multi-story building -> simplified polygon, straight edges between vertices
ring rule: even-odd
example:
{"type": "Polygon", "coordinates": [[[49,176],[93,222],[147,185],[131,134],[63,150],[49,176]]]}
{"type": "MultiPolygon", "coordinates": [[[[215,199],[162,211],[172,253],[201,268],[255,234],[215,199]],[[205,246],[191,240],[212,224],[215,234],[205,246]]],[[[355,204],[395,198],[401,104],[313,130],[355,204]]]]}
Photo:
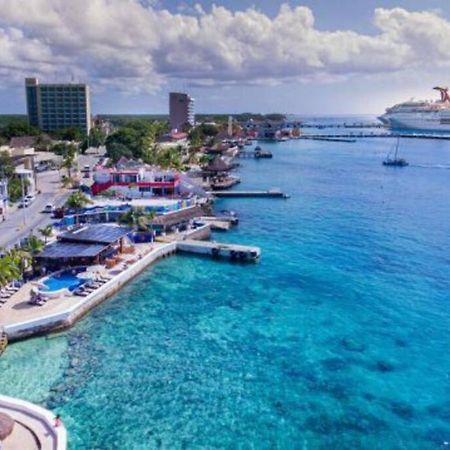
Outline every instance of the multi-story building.
{"type": "Polygon", "coordinates": [[[88,134],[91,126],[91,117],[90,96],[89,87],[85,84],[40,84],[37,78],[26,78],[25,81],[27,108],[29,124],[37,127],[46,132],[51,132],[59,129],[70,128],[77,128],[88,134]]]}
{"type": "Polygon", "coordinates": [[[147,198],[157,196],[177,196],[180,192],[180,177],[177,172],[154,169],[147,169],[143,167],[132,169],[105,169],[107,168],[97,169],[94,173],[94,183],[91,188],[93,194],[96,195],[107,190],[111,190],[125,197],[132,198],[147,198]]]}
{"type": "Polygon", "coordinates": [[[194,126],[195,124],[194,105],[194,99],[185,93],[181,93],[171,92],[169,101],[170,117],[170,125],[172,130],[182,131],[184,126],[187,124],[194,126]]]}

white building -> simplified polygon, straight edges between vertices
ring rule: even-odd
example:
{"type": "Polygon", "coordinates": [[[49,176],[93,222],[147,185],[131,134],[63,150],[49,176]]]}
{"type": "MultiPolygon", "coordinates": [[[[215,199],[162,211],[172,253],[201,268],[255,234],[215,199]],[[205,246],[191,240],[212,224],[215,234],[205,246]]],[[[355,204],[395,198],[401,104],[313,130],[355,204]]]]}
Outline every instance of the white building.
{"type": "Polygon", "coordinates": [[[36,186],[35,181],[34,174],[33,170],[16,168],[15,172],[18,177],[22,180],[23,178],[24,182],[24,194],[27,195],[35,195],[36,193],[36,186]]]}

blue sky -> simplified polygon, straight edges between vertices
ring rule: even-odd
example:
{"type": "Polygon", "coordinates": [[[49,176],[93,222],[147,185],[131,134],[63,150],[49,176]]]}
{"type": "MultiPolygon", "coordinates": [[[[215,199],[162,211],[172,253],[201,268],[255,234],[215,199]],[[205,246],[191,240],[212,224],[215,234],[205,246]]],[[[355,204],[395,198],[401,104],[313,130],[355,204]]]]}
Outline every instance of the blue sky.
{"type": "Polygon", "coordinates": [[[437,84],[448,84],[450,70],[447,60],[450,53],[450,2],[441,0],[309,0],[284,2],[271,0],[190,1],[166,0],[77,0],[76,4],[69,4],[63,0],[0,0],[0,105],[0,113],[23,113],[25,109],[23,77],[36,75],[44,82],[79,80],[91,85],[93,113],[166,113],[168,109],[168,93],[171,89],[188,91],[195,97],[197,112],[279,112],[305,114],[376,114],[396,102],[412,98],[434,98],[431,88],[437,84]]]}

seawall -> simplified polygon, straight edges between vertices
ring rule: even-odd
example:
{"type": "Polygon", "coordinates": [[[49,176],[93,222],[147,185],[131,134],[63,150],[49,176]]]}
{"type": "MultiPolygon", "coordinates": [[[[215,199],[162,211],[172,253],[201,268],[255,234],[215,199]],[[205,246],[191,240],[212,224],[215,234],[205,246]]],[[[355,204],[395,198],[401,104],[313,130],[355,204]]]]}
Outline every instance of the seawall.
{"type": "Polygon", "coordinates": [[[36,319],[4,326],[4,330],[8,337],[9,341],[14,341],[27,338],[32,336],[43,335],[51,332],[60,331],[70,327],[92,309],[114,294],[151,264],[157,260],[175,253],[176,251],[176,242],[164,244],[164,245],[156,249],[106,283],[80,302],[62,312],[50,315],[36,319]]]}

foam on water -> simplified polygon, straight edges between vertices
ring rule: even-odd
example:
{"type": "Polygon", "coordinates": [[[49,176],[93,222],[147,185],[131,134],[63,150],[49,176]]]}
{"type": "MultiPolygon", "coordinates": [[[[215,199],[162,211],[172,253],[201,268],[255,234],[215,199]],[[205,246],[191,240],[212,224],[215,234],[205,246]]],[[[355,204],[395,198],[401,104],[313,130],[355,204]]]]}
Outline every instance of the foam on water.
{"type": "Polygon", "coordinates": [[[291,195],[291,200],[257,199],[221,200],[218,209],[237,209],[242,222],[234,232],[215,236],[220,240],[259,245],[264,252],[259,265],[241,265],[183,256],[159,262],[61,338],[36,340],[12,345],[0,360],[1,392],[35,400],[61,413],[69,429],[72,449],[210,449],[214,448],[269,449],[430,449],[443,448],[450,439],[449,355],[450,303],[449,259],[450,239],[450,180],[445,171],[420,170],[415,164],[449,164],[450,144],[446,142],[410,141],[401,151],[412,165],[402,170],[391,170],[380,165],[391,141],[369,139],[353,144],[298,141],[263,145],[275,154],[271,161],[243,160],[241,188],[265,189],[275,185],[291,195]],[[20,383],[11,382],[19,375],[20,383]]]}

